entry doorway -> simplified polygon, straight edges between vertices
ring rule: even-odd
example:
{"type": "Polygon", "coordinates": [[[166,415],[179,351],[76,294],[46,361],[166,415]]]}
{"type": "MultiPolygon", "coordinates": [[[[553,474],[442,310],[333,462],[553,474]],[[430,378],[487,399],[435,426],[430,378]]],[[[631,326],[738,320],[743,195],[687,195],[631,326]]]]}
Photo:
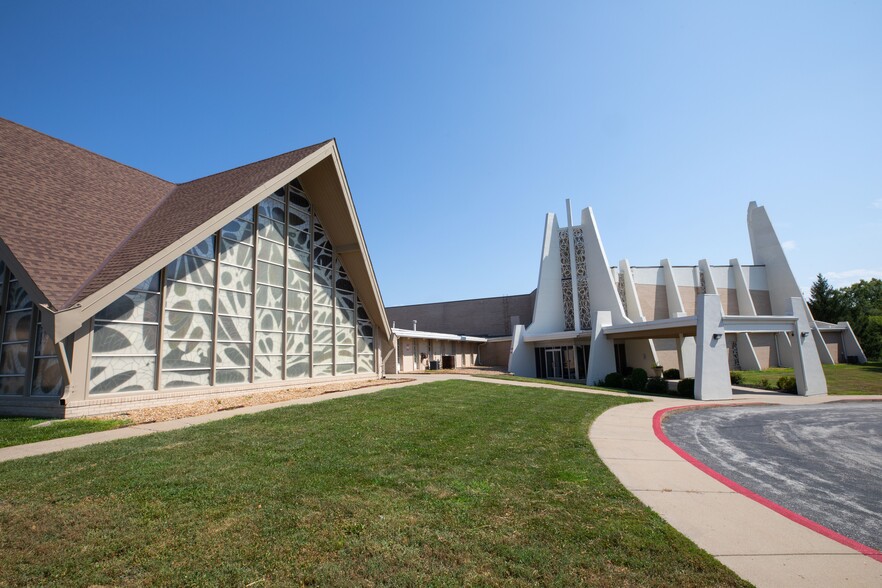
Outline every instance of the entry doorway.
{"type": "Polygon", "coordinates": [[[563,377],[563,371],[561,349],[559,348],[548,348],[545,350],[546,360],[546,378],[559,379],[563,377]]]}

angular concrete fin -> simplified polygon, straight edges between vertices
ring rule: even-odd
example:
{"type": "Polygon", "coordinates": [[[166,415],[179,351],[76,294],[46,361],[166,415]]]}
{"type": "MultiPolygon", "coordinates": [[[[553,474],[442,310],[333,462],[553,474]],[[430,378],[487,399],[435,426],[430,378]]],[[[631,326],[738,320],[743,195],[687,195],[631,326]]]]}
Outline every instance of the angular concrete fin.
{"type": "Polygon", "coordinates": [[[613,281],[609,270],[610,266],[600,236],[592,209],[589,207],[582,210],[582,223],[588,277],[589,291],[592,308],[610,309],[612,324],[620,324],[632,322],[626,315],[617,291],[617,286],[613,281]]]}
{"type": "Polygon", "coordinates": [[[562,300],[561,271],[560,251],[558,245],[558,237],[559,227],[556,217],[553,213],[548,213],[546,217],[537,288],[534,303],[533,321],[526,331],[547,332],[564,331],[564,309],[562,300]]]}

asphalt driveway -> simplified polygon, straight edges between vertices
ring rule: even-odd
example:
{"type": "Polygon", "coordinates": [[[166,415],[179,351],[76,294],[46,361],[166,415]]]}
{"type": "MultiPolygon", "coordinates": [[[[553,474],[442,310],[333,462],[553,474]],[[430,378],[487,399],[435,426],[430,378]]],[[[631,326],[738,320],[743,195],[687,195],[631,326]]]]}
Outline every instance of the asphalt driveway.
{"type": "Polygon", "coordinates": [[[882,551],[882,402],[835,402],[808,406],[761,406],[717,407],[669,414],[663,421],[663,430],[672,441],[711,468],[748,489],[786,508],[867,546],[882,551]]]}

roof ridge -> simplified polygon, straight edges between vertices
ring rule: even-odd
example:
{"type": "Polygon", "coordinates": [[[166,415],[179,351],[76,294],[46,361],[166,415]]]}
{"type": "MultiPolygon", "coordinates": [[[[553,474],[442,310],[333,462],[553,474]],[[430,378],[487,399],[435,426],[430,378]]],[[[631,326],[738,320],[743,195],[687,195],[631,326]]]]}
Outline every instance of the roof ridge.
{"type": "Polygon", "coordinates": [[[26,131],[40,135],[50,140],[97,157],[114,164],[131,170],[143,175],[170,185],[176,185],[170,181],[140,169],[116,160],[91,150],[47,134],[22,124],[0,116],[0,120],[16,126],[26,131]]]}
{"type": "Polygon", "coordinates": [[[321,142],[295,149],[248,163],[190,180],[186,182],[176,184],[177,188],[183,186],[212,177],[230,172],[267,161],[288,155],[293,153],[323,146],[328,143],[329,143],[335,140],[332,138],[321,142]]]}

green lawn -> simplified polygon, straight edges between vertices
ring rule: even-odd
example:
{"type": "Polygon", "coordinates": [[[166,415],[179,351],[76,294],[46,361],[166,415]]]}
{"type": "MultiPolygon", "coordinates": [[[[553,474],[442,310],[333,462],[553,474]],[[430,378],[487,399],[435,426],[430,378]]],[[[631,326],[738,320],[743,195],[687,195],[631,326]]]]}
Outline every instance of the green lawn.
{"type": "Polygon", "coordinates": [[[557,585],[626,586],[747,586],[743,581],[664,522],[625,489],[597,457],[586,435],[590,424],[602,411],[633,399],[452,380],[316,404],[283,408],[180,430],[0,464],[0,585],[118,585],[288,586],[292,585],[495,586],[557,585]]]}
{"type": "MultiPolygon", "coordinates": [[[[823,367],[827,381],[828,393],[832,395],[882,395],[882,362],[869,362],[863,365],[851,365],[847,364],[825,365],[823,367]]],[[[774,388],[779,378],[783,376],[794,376],[793,368],[772,368],[762,371],[742,371],[736,372],[744,376],[742,385],[763,388],[763,379],[768,381],[769,387],[774,388]]]]}
{"type": "Polygon", "coordinates": [[[71,436],[117,428],[128,424],[128,421],[120,420],[78,419],[48,421],[44,419],[20,417],[0,417],[0,448],[51,439],[71,436]],[[44,422],[51,422],[48,426],[35,427],[33,426],[44,422]]]}

